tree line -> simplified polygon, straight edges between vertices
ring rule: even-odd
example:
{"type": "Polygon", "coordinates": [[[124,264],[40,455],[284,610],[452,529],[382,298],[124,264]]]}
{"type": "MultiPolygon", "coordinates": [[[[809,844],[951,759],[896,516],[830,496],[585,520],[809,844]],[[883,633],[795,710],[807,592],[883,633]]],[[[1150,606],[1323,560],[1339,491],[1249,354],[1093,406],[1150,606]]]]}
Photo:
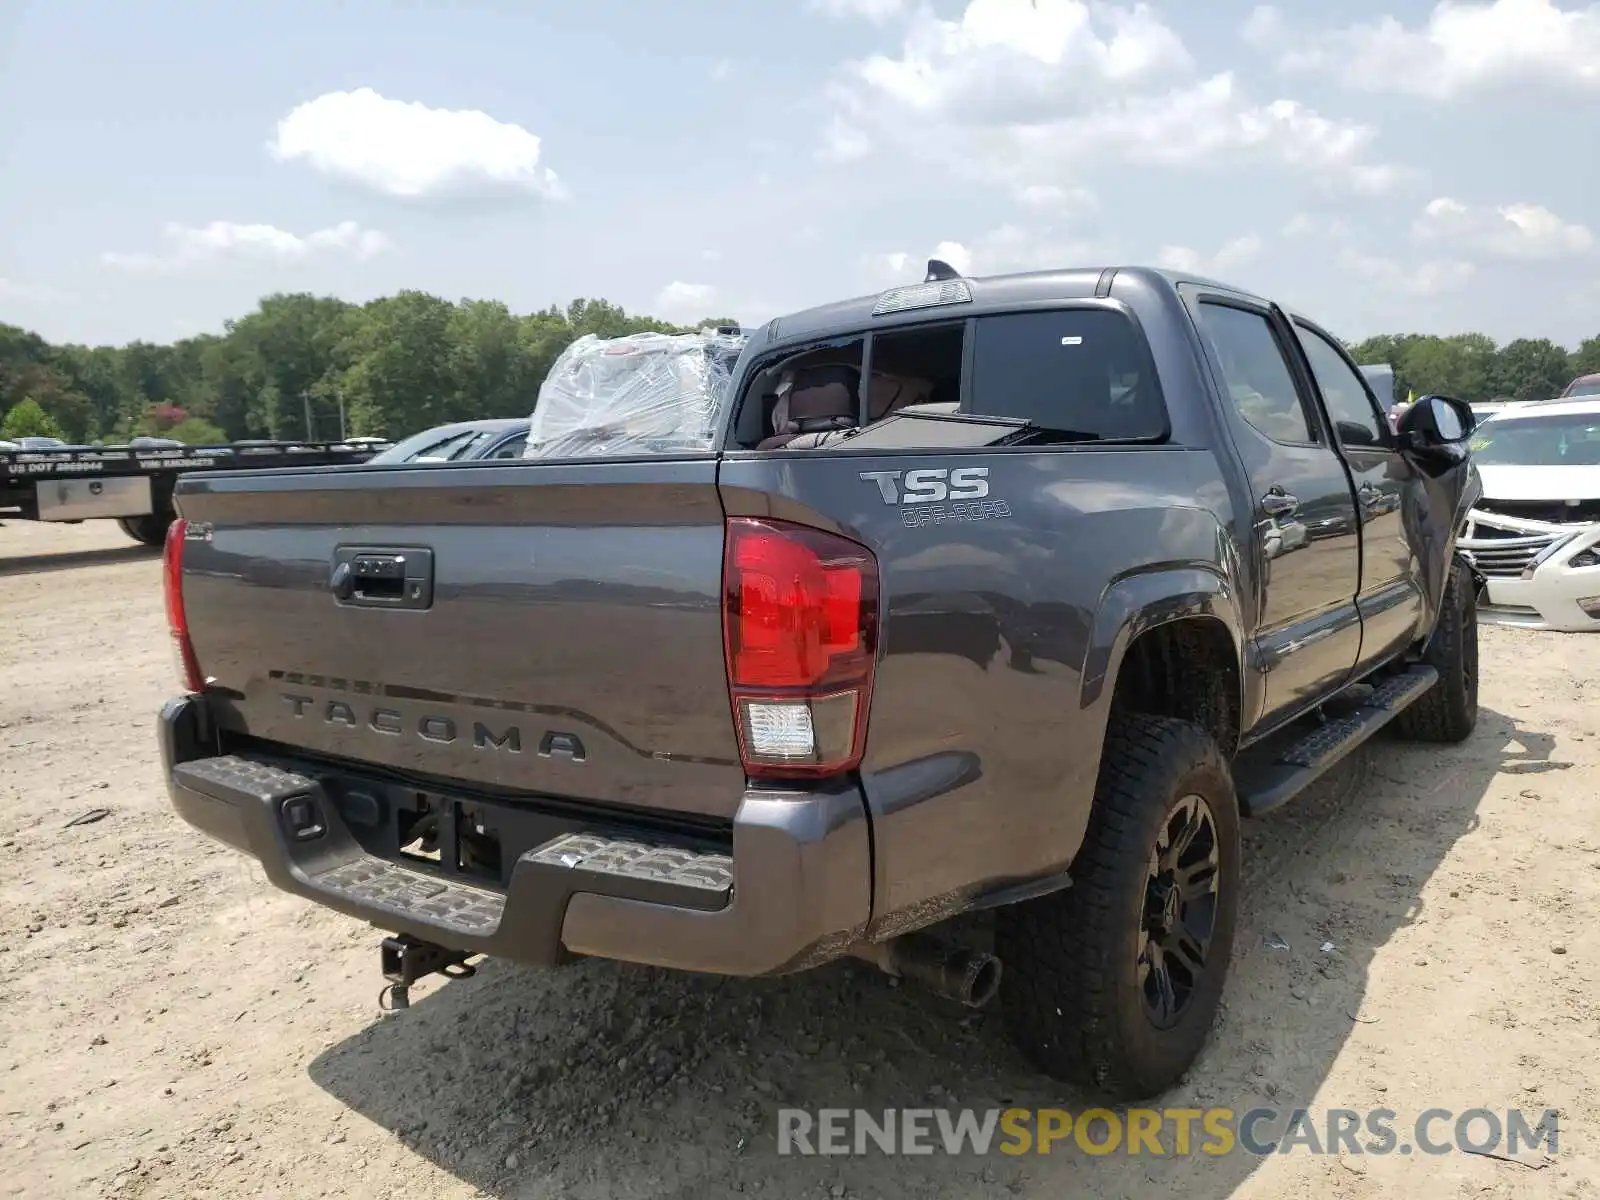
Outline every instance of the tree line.
{"type": "Polygon", "coordinates": [[[194,444],[249,438],[324,439],[371,434],[395,438],[447,421],[531,413],[541,383],[558,354],[585,333],[608,338],[643,331],[679,333],[707,324],[735,324],[723,317],[685,327],[629,312],[602,299],[578,299],[566,306],[516,316],[501,302],[469,299],[456,303],[419,291],[405,291],[360,305],[303,292],[267,295],[249,315],[225,323],[224,330],[162,345],[139,340],[122,346],[53,345],[32,332],[0,323],[0,437],[51,435],[73,442],[116,441],[139,435],[161,435],[194,444]]]}
{"type": "MultiPolygon", "coordinates": [[[[528,414],[550,365],[569,342],[587,333],[610,337],[641,331],[682,332],[707,324],[737,324],[729,318],[711,318],[688,328],[627,311],[602,299],[586,299],[520,316],[498,301],[446,299],[410,290],[359,305],[310,293],[279,293],[265,297],[251,314],[225,323],[224,331],[164,344],[137,341],[121,346],[55,345],[21,328],[0,323],[0,438],[40,434],[75,442],[116,441],[140,434],[173,437],[192,444],[250,438],[294,439],[368,435],[396,438],[447,421],[528,414]]],[[[1600,371],[1600,334],[1569,350],[1547,339],[1519,339],[1500,345],[1483,333],[1442,336],[1414,334],[1378,335],[1349,347],[1357,362],[1392,364],[1398,394],[1442,392],[1468,401],[1553,398],[1576,375],[1600,371]]]]}

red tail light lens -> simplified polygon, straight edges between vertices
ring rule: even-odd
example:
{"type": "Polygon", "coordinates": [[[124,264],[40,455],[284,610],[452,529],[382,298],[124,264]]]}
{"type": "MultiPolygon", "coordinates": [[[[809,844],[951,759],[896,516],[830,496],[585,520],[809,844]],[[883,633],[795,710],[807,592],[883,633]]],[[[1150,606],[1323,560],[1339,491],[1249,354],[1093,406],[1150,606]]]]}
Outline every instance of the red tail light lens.
{"type": "Polygon", "coordinates": [[[177,657],[180,679],[189,692],[201,692],[205,686],[205,679],[200,669],[189,633],[182,591],[183,557],[188,522],[179,517],[169,525],[164,544],[164,592],[169,631],[177,657]]]}
{"type": "Polygon", "coordinates": [[[729,684],[746,772],[754,778],[823,777],[854,769],[862,759],[876,656],[879,600],[877,563],[870,549],[841,536],[782,521],[741,517],[728,519],[724,569],[724,627],[729,684]]]}

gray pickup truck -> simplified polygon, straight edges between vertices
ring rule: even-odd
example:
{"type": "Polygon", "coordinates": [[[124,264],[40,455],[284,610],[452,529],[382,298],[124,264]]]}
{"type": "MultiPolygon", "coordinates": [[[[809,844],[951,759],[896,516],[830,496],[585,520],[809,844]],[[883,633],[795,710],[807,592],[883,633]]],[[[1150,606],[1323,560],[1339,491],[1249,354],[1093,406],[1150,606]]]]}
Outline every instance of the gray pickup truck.
{"type": "Polygon", "coordinates": [[[166,557],[167,604],[186,692],[163,707],[158,729],[172,803],[191,825],[258,858],[276,886],[390,931],[380,957],[397,1006],[420,975],[465,973],[478,953],[543,966],[585,955],[742,977],[791,972],[850,955],[971,1004],[998,994],[1009,1033],[1040,1069],[1114,1097],[1147,1097],[1170,1086],[1203,1047],[1224,986],[1240,891],[1240,820],[1283,804],[1382,727],[1429,742],[1467,738],[1477,717],[1476,580],[1453,546],[1460,519],[1478,492],[1464,404],[1428,396],[1392,431],[1361,372],[1335,338],[1308,319],[1217,281],[1134,267],[967,279],[933,261],[925,282],[776,319],[748,336],[727,379],[717,437],[704,450],[551,460],[210,472],[183,477],[166,557]]]}

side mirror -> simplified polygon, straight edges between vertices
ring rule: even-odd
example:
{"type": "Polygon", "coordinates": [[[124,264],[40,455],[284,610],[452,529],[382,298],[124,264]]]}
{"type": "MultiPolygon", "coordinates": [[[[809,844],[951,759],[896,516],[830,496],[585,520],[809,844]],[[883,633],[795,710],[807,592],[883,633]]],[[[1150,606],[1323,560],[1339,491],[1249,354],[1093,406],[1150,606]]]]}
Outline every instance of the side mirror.
{"type": "Polygon", "coordinates": [[[1398,421],[1397,431],[1405,448],[1420,451],[1436,450],[1465,443],[1477,423],[1468,405],[1452,397],[1427,394],[1408,407],[1398,421]]]}
{"type": "Polygon", "coordinates": [[[1360,422],[1347,420],[1339,420],[1334,423],[1341,443],[1348,445],[1373,446],[1379,445],[1379,441],[1370,428],[1360,422]]]}

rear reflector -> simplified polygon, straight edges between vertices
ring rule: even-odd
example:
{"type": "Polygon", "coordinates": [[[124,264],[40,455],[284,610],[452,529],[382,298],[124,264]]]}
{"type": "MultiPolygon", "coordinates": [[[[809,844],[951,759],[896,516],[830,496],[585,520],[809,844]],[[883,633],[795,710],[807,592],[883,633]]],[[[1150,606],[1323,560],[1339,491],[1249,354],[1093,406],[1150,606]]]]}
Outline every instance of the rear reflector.
{"type": "Polygon", "coordinates": [[[190,693],[204,690],[205,682],[189,634],[182,591],[184,547],[187,535],[187,522],[179,517],[169,525],[164,544],[164,591],[169,630],[175,652],[180,681],[190,693]]]}
{"type": "Polygon", "coordinates": [[[782,521],[738,517],[727,519],[723,605],[725,648],[730,691],[746,774],[754,778],[822,777],[856,769],[863,756],[877,648],[878,608],[878,567],[870,549],[841,536],[782,521]]]}

